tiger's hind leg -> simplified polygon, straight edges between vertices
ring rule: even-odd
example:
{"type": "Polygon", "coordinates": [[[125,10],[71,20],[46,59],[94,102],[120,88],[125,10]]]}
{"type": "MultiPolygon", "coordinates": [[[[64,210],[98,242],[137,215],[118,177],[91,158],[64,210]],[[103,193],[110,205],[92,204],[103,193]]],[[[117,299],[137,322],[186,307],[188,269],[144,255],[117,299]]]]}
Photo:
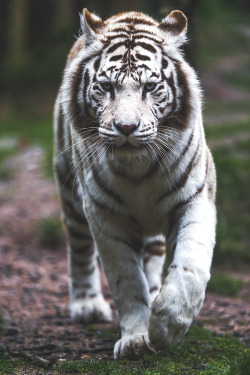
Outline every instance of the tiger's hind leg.
{"type": "Polygon", "coordinates": [[[85,217],[82,204],[82,191],[80,183],[72,168],[72,161],[70,139],[70,134],[63,134],[68,130],[64,126],[62,117],[57,114],[58,109],[56,106],[55,139],[56,137],[55,154],[55,170],[57,183],[61,198],[63,220],[66,228],[68,248],[68,259],[70,279],[69,278],[70,311],[72,319],[76,322],[112,321],[112,314],[110,306],[104,299],[101,289],[100,277],[95,246],[89,227],[88,223],[85,217]]]}
{"type": "Polygon", "coordinates": [[[61,163],[57,162],[56,169],[57,180],[61,196],[63,220],[66,228],[68,247],[68,258],[70,278],[69,280],[70,310],[72,319],[77,322],[112,321],[112,316],[110,306],[104,299],[102,294],[99,270],[97,259],[97,254],[90,230],[82,208],[82,198],[81,185],[75,177],[68,178],[68,169],[61,163]]]}
{"type": "Polygon", "coordinates": [[[165,241],[165,237],[161,235],[157,235],[159,236],[147,238],[144,243],[144,254],[143,258],[144,264],[144,270],[147,280],[149,288],[151,299],[151,303],[158,294],[162,284],[162,272],[165,259],[166,249],[165,241]]]}

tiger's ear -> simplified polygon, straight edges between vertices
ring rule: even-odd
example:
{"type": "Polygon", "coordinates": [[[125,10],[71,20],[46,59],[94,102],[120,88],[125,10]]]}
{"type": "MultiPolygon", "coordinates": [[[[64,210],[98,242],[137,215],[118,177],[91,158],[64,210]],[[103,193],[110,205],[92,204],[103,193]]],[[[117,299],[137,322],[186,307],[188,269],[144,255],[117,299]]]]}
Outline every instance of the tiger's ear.
{"type": "Polygon", "coordinates": [[[85,41],[87,45],[91,44],[93,42],[97,39],[97,34],[100,34],[105,25],[104,21],[99,17],[91,13],[85,8],[83,11],[83,14],[81,18],[81,22],[82,30],[85,36],[85,41]]]}
{"type": "Polygon", "coordinates": [[[171,12],[168,16],[164,18],[158,27],[165,33],[167,37],[172,43],[178,47],[182,45],[186,40],[186,36],[187,26],[188,22],[186,17],[181,11],[177,10],[171,12]]]}

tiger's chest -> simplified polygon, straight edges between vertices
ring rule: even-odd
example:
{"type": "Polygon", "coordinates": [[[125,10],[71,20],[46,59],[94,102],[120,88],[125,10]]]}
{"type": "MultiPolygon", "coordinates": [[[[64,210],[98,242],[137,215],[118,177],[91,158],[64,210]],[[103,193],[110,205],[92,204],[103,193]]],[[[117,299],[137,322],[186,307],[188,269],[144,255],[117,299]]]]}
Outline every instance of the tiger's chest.
{"type": "Polygon", "coordinates": [[[125,222],[128,218],[138,226],[145,236],[149,236],[158,234],[164,232],[167,225],[167,218],[166,211],[161,209],[161,206],[157,204],[159,198],[164,190],[168,188],[168,183],[162,174],[160,169],[152,170],[142,165],[131,167],[131,174],[126,173],[122,174],[122,168],[119,174],[119,169],[115,170],[107,164],[103,164],[101,168],[92,167],[91,171],[85,174],[83,181],[86,194],[91,196],[93,205],[98,206],[104,210],[106,206],[107,219],[113,214],[125,222]]]}
{"type": "Polygon", "coordinates": [[[158,178],[154,179],[153,178],[148,181],[136,185],[135,187],[131,186],[127,186],[127,194],[124,190],[123,198],[126,203],[129,213],[137,222],[145,235],[156,235],[165,231],[167,217],[161,210],[157,205],[157,199],[159,196],[161,190],[162,190],[158,184],[158,178]]]}

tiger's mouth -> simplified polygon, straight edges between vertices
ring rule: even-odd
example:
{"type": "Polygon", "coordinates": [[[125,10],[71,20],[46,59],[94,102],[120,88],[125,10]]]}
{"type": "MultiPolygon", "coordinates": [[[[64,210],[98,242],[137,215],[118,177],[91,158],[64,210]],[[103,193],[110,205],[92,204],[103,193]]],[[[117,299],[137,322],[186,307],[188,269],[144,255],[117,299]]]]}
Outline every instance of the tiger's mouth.
{"type": "Polygon", "coordinates": [[[119,148],[130,148],[135,149],[143,147],[148,144],[152,143],[156,137],[156,134],[147,135],[147,136],[143,135],[129,136],[109,135],[105,134],[101,133],[99,133],[101,139],[107,144],[113,145],[114,147],[119,148]]]}
{"type": "Polygon", "coordinates": [[[131,138],[127,136],[127,139],[106,139],[106,143],[107,145],[111,145],[113,150],[115,150],[118,152],[140,152],[144,150],[149,143],[150,145],[153,141],[153,139],[146,139],[140,140],[142,139],[136,139],[136,137],[131,138]]]}

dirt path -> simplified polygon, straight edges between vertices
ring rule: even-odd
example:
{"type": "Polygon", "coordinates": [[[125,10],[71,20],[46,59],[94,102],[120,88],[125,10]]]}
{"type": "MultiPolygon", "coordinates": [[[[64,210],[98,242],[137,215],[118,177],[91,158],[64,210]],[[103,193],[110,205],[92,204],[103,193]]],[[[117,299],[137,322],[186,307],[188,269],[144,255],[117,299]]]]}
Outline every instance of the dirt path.
{"type": "MultiPolygon", "coordinates": [[[[13,179],[6,181],[0,181],[0,255],[1,259],[0,272],[0,312],[4,317],[5,327],[0,342],[12,352],[19,350],[29,353],[35,353],[50,361],[58,359],[79,359],[84,355],[101,357],[105,356],[112,357],[112,347],[119,334],[118,323],[113,305],[114,317],[114,325],[100,325],[90,328],[71,323],[68,311],[67,269],[65,245],[63,244],[51,249],[43,247],[38,243],[38,225],[42,219],[59,215],[59,203],[55,185],[52,181],[43,177],[39,167],[42,159],[42,151],[37,148],[28,148],[9,161],[9,167],[15,170],[13,179]]],[[[250,277],[246,275],[237,275],[244,279],[245,283],[239,298],[224,298],[211,294],[207,294],[203,309],[194,324],[201,325],[220,333],[232,333],[250,343],[250,277]]],[[[104,294],[113,304],[103,276],[104,294]]]]}

